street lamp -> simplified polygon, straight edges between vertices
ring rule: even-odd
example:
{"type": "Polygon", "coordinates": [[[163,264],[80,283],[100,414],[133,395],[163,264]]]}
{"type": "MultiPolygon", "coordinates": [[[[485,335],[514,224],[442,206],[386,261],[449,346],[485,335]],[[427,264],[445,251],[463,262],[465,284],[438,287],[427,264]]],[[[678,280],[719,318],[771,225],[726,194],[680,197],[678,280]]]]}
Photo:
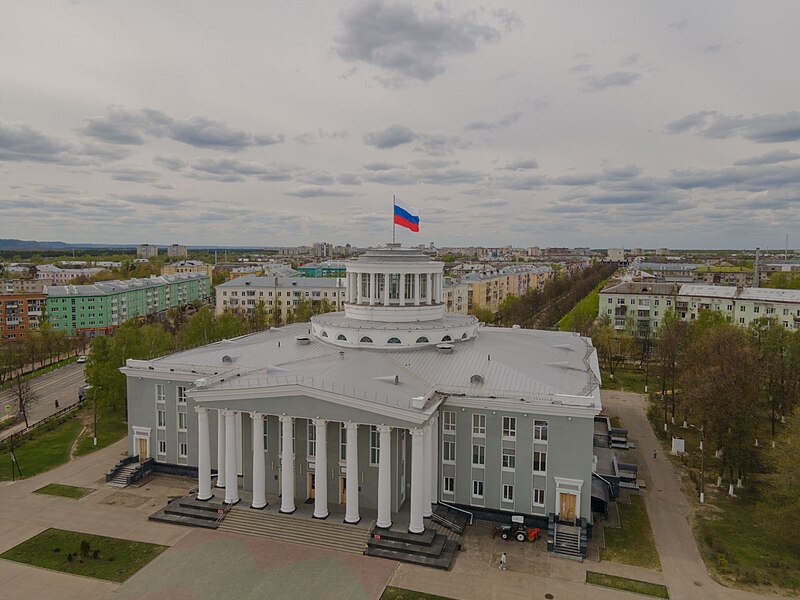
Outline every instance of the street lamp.
{"type": "Polygon", "coordinates": [[[98,402],[97,395],[97,386],[93,387],[94,395],[94,427],[93,446],[97,446],[97,406],[98,402]]]}
{"type": "Polygon", "coordinates": [[[701,425],[699,428],[694,425],[689,426],[699,430],[701,438],[700,439],[701,463],[701,471],[700,494],[700,504],[704,503],[704,425],[701,425]]]}

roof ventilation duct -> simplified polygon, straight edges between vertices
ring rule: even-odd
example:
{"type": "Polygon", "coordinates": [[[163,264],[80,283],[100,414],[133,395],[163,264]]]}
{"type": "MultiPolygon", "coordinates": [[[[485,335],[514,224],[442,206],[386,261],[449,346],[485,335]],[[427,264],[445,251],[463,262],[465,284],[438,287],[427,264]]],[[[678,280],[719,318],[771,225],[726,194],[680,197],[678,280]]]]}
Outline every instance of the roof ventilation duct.
{"type": "Polygon", "coordinates": [[[481,385],[484,383],[484,379],[482,375],[478,374],[473,374],[470,379],[470,383],[474,385],[481,385]]]}
{"type": "Polygon", "coordinates": [[[229,355],[224,355],[222,358],[222,362],[225,363],[231,363],[233,362],[233,358],[229,355]]]}
{"type": "Polygon", "coordinates": [[[298,345],[308,345],[311,341],[309,336],[297,336],[296,339],[298,345]]]}
{"type": "Polygon", "coordinates": [[[441,343],[436,345],[437,352],[443,354],[448,354],[452,353],[454,347],[453,344],[447,343],[441,343]]]}

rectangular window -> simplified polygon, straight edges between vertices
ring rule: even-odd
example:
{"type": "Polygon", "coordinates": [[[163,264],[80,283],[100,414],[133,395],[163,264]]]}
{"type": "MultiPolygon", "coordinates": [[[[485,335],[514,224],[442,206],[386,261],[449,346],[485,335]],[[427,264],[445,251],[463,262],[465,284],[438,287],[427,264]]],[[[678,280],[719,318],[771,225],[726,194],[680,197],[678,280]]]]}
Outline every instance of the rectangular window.
{"type": "Polygon", "coordinates": [[[533,451],[533,472],[546,472],[546,452],[540,451],[533,451]]]}
{"type": "Polygon", "coordinates": [[[754,307],[753,308],[753,312],[757,314],[760,312],[760,307],[756,306],[754,307]]]}
{"type": "Polygon", "coordinates": [[[442,458],[443,462],[448,462],[455,463],[455,442],[451,441],[443,441],[442,458]]]}
{"type": "Polygon", "coordinates": [[[307,456],[311,458],[316,456],[316,427],[310,419],[308,422],[308,434],[307,438],[308,442],[307,447],[307,456]]]}
{"type": "Polygon", "coordinates": [[[548,440],[548,425],[547,421],[543,421],[535,420],[534,423],[534,440],[543,442],[548,440]]]}
{"type": "Polygon", "coordinates": [[[502,448],[502,468],[508,470],[515,470],[515,449],[509,448],[502,448]]]}
{"type": "Polygon", "coordinates": [[[165,427],[166,425],[166,411],[164,410],[159,409],[157,412],[157,426],[160,427],[165,427]]]}
{"type": "Polygon", "coordinates": [[[539,506],[544,506],[545,502],[545,489],[535,488],[533,490],[533,504],[539,506]]]}
{"type": "Polygon", "coordinates": [[[514,489],[513,485],[503,484],[503,492],[502,501],[505,502],[509,502],[509,503],[513,502],[513,493],[514,489]]]}
{"type": "Polygon", "coordinates": [[[483,498],[484,492],[484,481],[473,480],[472,491],[472,496],[476,498],[483,498]]]}
{"type": "Polygon", "coordinates": [[[456,431],[456,420],[455,422],[456,413],[452,411],[443,411],[443,431],[453,433],[456,431]]]}
{"type": "Polygon", "coordinates": [[[185,459],[188,455],[188,445],[186,442],[183,442],[179,443],[179,456],[185,459]]]}
{"type": "Polygon", "coordinates": [[[503,426],[503,432],[502,434],[504,438],[515,438],[516,434],[516,417],[503,417],[502,428],[503,426]]]}
{"type": "Polygon", "coordinates": [[[376,426],[370,426],[370,465],[375,466],[379,465],[380,455],[380,434],[376,426]]]}
{"type": "Polygon", "coordinates": [[[744,324],[745,322],[745,318],[740,316],[739,321],[740,324],[744,324]]]}
{"type": "Polygon", "coordinates": [[[156,384],[155,388],[156,390],[156,402],[165,403],[165,388],[163,384],[156,384]]]}
{"type": "Polygon", "coordinates": [[[344,423],[340,423],[340,461],[346,461],[346,429],[344,423]]]}
{"type": "Polygon", "coordinates": [[[454,494],[454,477],[443,477],[443,489],[444,493],[454,494]]]}
{"type": "Polygon", "coordinates": [[[186,430],[187,428],[187,414],[184,412],[178,412],[178,429],[181,430],[186,430]]]}
{"type": "Polygon", "coordinates": [[[485,466],[485,446],[480,444],[473,444],[472,449],[472,462],[473,466],[485,466]]]}
{"type": "Polygon", "coordinates": [[[473,435],[485,436],[486,430],[486,416],[482,414],[473,414],[472,420],[473,426],[473,435]]]}
{"type": "Polygon", "coordinates": [[[162,440],[159,440],[158,445],[158,454],[163,455],[167,454],[166,453],[166,441],[162,440]]]}

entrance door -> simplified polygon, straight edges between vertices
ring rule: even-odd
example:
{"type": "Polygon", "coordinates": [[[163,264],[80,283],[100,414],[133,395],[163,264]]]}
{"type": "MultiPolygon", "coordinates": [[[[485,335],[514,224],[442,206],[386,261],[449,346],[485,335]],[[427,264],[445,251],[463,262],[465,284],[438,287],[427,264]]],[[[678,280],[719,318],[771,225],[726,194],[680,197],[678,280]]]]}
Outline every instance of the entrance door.
{"type": "Polygon", "coordinates": [[[559,518],[563,521],[575,521],[576,515],[576,496],[573,494],[561,492],[560,495],[560,507],[559,518]]]}
{"type": "Polygon", "coordinates": [[[146,438],[137,438],[137,447],[139,459],[141,462],[149,458],[147,454],[147,448],[148,446],[146,438]]]}
{"type": "Polygon", "coordinates": [[[346,504],[346,482],[347,476],[340,476],[340,498],[339,500],[340,504],[346,504]]]}
{"type": "Polygon", "coordinates": [[[406,431],[402,430],[400,434],[399,469],[400,479],[400,499],[399,504],[401,504],[405,501],[406,495],[406,431]]]}
{"type": "Polygon", "coordinates": [[[315,473],[309,471],[308,476],[308,499],[315,499],[315,473]]]}

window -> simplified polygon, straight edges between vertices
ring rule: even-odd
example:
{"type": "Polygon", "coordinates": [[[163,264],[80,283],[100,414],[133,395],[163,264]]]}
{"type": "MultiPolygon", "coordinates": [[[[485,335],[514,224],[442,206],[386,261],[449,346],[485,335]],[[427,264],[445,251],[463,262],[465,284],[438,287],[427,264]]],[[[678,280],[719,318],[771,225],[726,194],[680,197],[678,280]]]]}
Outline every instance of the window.
{"type": "Polygon", "coordinates": [[[157,426],[160,427],[165,427],[166,425],[166,411],[164,410],[159,409],[157,412],[157,426]]]}
{"type": "Polygon", "coordinates": [[[484,481],[473,480],[472,491],[472,496],[476,498],[483,498],[484,492],[484,481]]]}
{"type": "Polygon", "coordinates": [[[547,421],[543,421],[536,420],[534,423],[534,440],[539,441],[548,441],[548,425],[547,421]]]}
{"type": "Polygon", "coordinates": [[[613,298],[609,297],[607,300],[607,301],[609,304],[613,303],[613,298]]]}
{"type": "Polygon", "coordinates": [[[373,341],[370,337],[366,336],[364,336],[360,339],[360,343],[373,343],[373,341]]]}
{"type": "Polygon", "coordinates": [[[482,414],[473,414],[472,423],[473,421],[473,435],[480,436],[485,436],[486,430],[486,416],[482,414]]]}
{"type": "Polygon", "coordinates": [[[370,465],[375,466],[379,465],[380,455],[380,434],[376,426],[370,426],[370,465]]]}
{"type": "Polygon", "coordinates": [[[339,341],[347,341],[347,339],[345,335],[341,334],[339,334],[336,339],[339,341]]]}
{"type": "Polygon", "coordinates": [[[400,344],[401,342],[401,340],[400,339],[396,337],[391,337],[387,342],[387,344],[400,344]]]}
{"type": "Polygon", "coordinates": [[[163,384],[156,384],[155,388],[156,390],[155,395],[156,393],[156,402],[165,403],[165,388],[163,384]]]}
{"type": "Polygon", "coordinates": [[[443,489],[444,493],[454,494],[454,477],[443,477],[443,489]]]}
{"type": "Polygon", "coordinates": [[[455,442],[451,441],[443,441],[442,456],[442,460],[445,462],[455,462],[455,442]]]}
{"type": "Polygon", "coordinates": [[[760,308],[759,306],[755,306],[754,308],[753,306],[753,312],[757,314],[760,312],[760,308]]]}
{"type": "Polygon", "coordinates": [[[178,412],[178,429],[181,430],[186,430],[187,428],[187,414],[184,412],[178,412]]]}
{"type": "Polygon", "coordinates": [[[159,440],[158,445],[158,454],[163,455],[167,454],[166,453],[166,441],[162,440],[159,440]]]}
{"type": "Polygon", "coordinates": [[[516,434],[516,417],[503,417],[502,428],[503,426],[503,438],[515,438],[516,434]]]}
{"type": "Polygon", "coordinates": [[[513,493],[514,489],[513,485],[503,484],[503,491],[502,502],[513,502],[513,493]]]}
{"type": "Polygon", "coordinates": [[[506,470],[515,470],[515,449],[511,448],[502,448],[502,468],[506,470]]]}
{"type": "Polygon", "coordinates": [[[746,307],[744,305],[740,305],[740,312],[744,312],[746,311],[746,307]]]}
{"type": "Polygon", "coordinates": [[[538,472],[546,472],[546,452],[540,451],[533,451],[533,471],[538,472]]]}
{"type": "Polygon", "coordinates": [[[346,439],[346,429],[344,423],[340,423],[340,461],[346,461],[346,448],[347,444],[346,439]]]}
{"type": "Polygon", "coordinates": [[[179,457],[184,458],[188,457],[188,445],[186,442],[182,442],[180,443],[179,444],[179,457]]]}
{"type": "Polygon", "coordinates": [[[186,396],[186,392],[187,388],[184,386],[178,386],[177,389],[177,402],[180,404],[186,404],[187,399],[186,396]]]}
{"type": "Polygon", "coordinates": [[[774,307],[766,307],[765,310],[765,314],[775,314],[775,310],[774,307]]]}
{"type": "Polygon", "coordinates": [[[473,466],[485,466],[485,446],[480,444],[473,444],[472,449],[472,462],[473,466]]]}
{"type": "Polygon", "coordinates": [[[739,321],[740,324],[744,324],[745,322],[745,318],[740,316],[739,321]]]}
{"type": "Polygon", "coordinates": [[[422,336],[423,337],[419,337],[416,341],[416,343],[428,343],[429,341],[430,340],[426,337],[422,336]]]}
{"type": "Polygon", "coordinates": [[[545,489],[535,488],[533,490],[533,504],[539,506],[544,506],[545,502],[545,489]]]}
{"type": "Polygon", "coordinates": [[[308,422],[307,449],[307,456],[310,458],[316,456],[316,427],[310,419],[308,422]]]}
{"type": "Polygon", "coordinates": [[[451,432],[451,433],[456,431],[456,420],[455,422],[456,413],[453,411],[443,411],[443,431],[446,432],[451,432]]]}
{"type": "Polygon", "coordinates": [[[442,338],[442,342],[451,342],[452,340],[451,336],[447,335],[446,335],[442,338]]]}

